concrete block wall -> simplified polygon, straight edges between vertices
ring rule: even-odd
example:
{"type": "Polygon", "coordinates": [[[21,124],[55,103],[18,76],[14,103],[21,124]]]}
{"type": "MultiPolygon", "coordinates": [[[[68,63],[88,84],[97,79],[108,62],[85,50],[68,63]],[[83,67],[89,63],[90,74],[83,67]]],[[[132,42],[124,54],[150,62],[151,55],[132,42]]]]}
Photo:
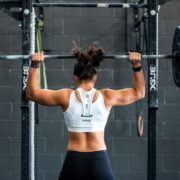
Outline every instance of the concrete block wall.
{"type": "MultiPolygon", "coordinates": [[[[126,52],[126,30],[125,26],[126,22],[126,12],[122,9],[85,9],[79,8],[75,9],[65,8],[45,8],[45,27],[43,35],[43,45],[45,50],[51,50],[51,54],[70,52],[73,39],[85,49],[94,41],[98,41],[107,53],[122,53],[126,52]]],[[[112,109],[106,129],[105,138],[113,170],[117,180],[145,180],[147,175],[147,97],[143,102],[123,107],[115,107],[112,109]],[[139,107],[143,106],[143,113],[145,121],[145,131],[143,138],[138,138],[136,132],[136,111],[139,107]]],[[[21,99],[21,61],[0,61],[0,180],[20,180],[21,132],[21,113],[20,109],[21,99]]],[[[174,84],[172,74],[171,61],[167,60],[160,60],[159,65],[159,109],[157,113],[157,180],[180,180],[180,160],[180,115],[179,111],[180,105],[180,90],[174,84]]],[[[37,156],[38,180],[56,180],[62,165],[65,156],[67,141],[67,132],[64,121],[62,112],[59,107],[47,107],[39,105],[39,114],[40,120],[37,126],[37,156]]],[[[132,73],[131,66],[125,61],[105,60],[100,69],[96,88],[112,88],[117,89],[131,86],[132,73]]],[[[173,0],[161,7],[160,22],[160,53],[171,53],[171,47],[173,35],[176,26],[180,24],[180,4],[178,0],[173,0]]],[[[19,23],[0,11],[0,54],[21,54],[21,30],[18,26],[19,23]]],[[[50,89],[55,89],[68,87],[75,88],[74,82],[72,78],[73,67],[75,60],[46,60],[48,85],[50,89]]]]}

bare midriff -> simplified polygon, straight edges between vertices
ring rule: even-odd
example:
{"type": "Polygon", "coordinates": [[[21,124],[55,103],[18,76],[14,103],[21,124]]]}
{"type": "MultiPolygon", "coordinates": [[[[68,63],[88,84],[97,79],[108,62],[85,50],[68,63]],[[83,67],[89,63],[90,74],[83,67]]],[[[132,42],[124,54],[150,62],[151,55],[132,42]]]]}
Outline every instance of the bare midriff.
{"type": "Polygon", "coordinates": [[[105,144],[104,137],[104,131],[98,132],[72,132],[68,131],[68,134],[69,138],[68,143],[67,150],[83,152],[89,152],[96,151],[105,150],[107,149],[105,144]]]}

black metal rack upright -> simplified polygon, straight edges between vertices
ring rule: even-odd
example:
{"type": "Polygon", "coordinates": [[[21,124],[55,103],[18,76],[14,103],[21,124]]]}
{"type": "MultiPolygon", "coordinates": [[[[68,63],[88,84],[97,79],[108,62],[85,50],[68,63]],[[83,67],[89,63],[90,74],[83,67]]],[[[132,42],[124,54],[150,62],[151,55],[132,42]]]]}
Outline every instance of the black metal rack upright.
{"type": "MultiPolygon", "coordinates": [[[[158,63],[157,59],[148,59],[148,180],[156,180],[156,112],[158,108],[158,100],[157,96],[158,86],[158,78],[157,80],[158,74],[158,63]]],[[[158,34],[157,33],[156,29],[157,23],[156,19],[158,10],[158,7],[157,0],[148,0],[148,10],[149,14],[148,27],[148,53],[151,54],[156,54],[156,46],[157,46],[156,42],[158,34]]]]}
{"type": "MultiPolygon", "coordinates": [[[[30,59],[23,59],[22,68],[22,115],[21,128],[22,126],[21,133],[21,180],[30,180],[30,173],[29,168],[30,170],[29,159],[30,161],[29,147],[30,143],[29,138],[29,126],[30,120],[29,115],[30,111],[29,106],[29,102],[26,98],[25,90],[26,86],[30,61],[30,59]]],[[[32,0],[23,0],[22,7],[22,54],[30,54],[30,16],[32,9],[32,0]]]]}

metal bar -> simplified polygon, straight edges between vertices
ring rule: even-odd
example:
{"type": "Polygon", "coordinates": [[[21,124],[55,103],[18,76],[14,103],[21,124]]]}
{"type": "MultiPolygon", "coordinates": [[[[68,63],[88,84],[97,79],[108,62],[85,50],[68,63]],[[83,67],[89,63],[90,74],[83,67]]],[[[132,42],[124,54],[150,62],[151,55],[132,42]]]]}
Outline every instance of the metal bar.
{"type": "MultiPolygon", "coordinates": [[[[102,3],[80,3],[82,2],[73,3],[51,2],[47,2],[43,3],[33,3],[33,6],[36,7],[68,7],[79,8],[77,7],[92,8],[147,8],[147,5],[143,3],[102,3]]],[[[22,7],[22,2],[20,1],[1,1],[0,3],[0,7],[22,7]]]]}
{"type": "MultiPolygon", "coordinates": [[[[28,59],[32,56],[28,55],[0,55],[0,60],[13,60],[24,59],[28,59]]],[[[145,59],[151,58],[152,59],[157,59],[155,58],[164,59],[175,58],[175,55],[144,55],[146,54],[142,55],[142,58],[145,59]]],[[[44,55],[45,59],[69,59],[76,58],[73,55],[44,55]]],[[[105,55],[104,58],[109,59],[128,59],[128,55],[120,54],[121,55],[107,54],[109,55],[105,55]]]]}
{"type": "MultiPolygon", "coordinates": [[[[29,158],[30,156],[29,164],[30,180],[35,180],[36,178],[36,162],[35,164],[36,158],[35,150],[36,146],[34,145],[36,145],[35,141],[36,141],[35,135],[36,130],[35,125],[35,103],[33,101],[29,101],[29,105],[30,109],[29,116],[30,121],[29,126],[29,138],[30,142],[29,149],[29,158]]],[[[36,17],[34,8],[32,8],[30,23],[30,54],[34,54],[35,52],[35,19],[36,17]]]]}
{"type": "Polygon", "coordinates": [[[146,8],[147,6],[146,4],[140,3],[80,3],[82,2],[72,3],[52,2],[47,2],[43,3],[33,3],[33,6],[36,7],[53,7],[51,6],[60,7],[73,7],[73,8],[77,7],[81,7],[84,8],[82,7],[95,8],[146,8]]]}
{"type": "MultiPolygon", "coordinates": [[[[148,62],[148,168],[147,179],[150,180],[156,180],[156,112],[158,108],[158,100],[157,96],[158,90],[158,63],[157,59],[150,58],[148,62]]],[[[148,53],[151,54],[156,54],[157,52],[157,28],[156,30],[157,24],[157,9],[158,11],[157,5],[157,1],[159,0],[148,0],[148,11],[149,15],[148,28],[148,53]]]]}
{"type": "MultiPolygon", "coordinates": [[[[30,60],[29,58],[25,59],[24,58],[22,65],[22,96],[21,100],[22,106],[22,112],[21,116],[22,120],[21,127],[21,180],[30,180],[30,175],[29,166],[30,166],[29,162],[30,158],[29,149],[29,120],[30,122],[29,115],[30,109],[29,105],[29,101],[26,98],[26,84],[28,76],[28,72],[29,68],[30,60]]],[[[30,14],[32,7],[32,1],[30,0],[23,0],[22,3],[22,49],[22,53],[25,54],[29,54],[30,52],[30,14]]]]}

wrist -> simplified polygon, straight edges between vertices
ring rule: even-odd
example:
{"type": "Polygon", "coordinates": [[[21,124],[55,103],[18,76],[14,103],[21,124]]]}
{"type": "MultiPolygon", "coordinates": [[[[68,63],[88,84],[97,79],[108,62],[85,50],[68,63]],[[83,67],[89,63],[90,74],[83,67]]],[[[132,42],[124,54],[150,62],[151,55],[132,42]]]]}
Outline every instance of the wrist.
{"type": "Polygon", "coordinates": [[[142,69],[142,67],[140,66],[138,67],[132,67],[133,72],[140,72],[142,69]]]}
{"type": "Polygon", "coordinates": [[[132,63],[132,68],[136,68],[141,66],[141,63],[134,63],[133,65],[132,63]]]}
{"type": "Polygon", "coordinates": [[[39,68],[40,67],[40,63],[36,63],[32,62],[31,63],[30,67],[33,68],[39,68]]]}

